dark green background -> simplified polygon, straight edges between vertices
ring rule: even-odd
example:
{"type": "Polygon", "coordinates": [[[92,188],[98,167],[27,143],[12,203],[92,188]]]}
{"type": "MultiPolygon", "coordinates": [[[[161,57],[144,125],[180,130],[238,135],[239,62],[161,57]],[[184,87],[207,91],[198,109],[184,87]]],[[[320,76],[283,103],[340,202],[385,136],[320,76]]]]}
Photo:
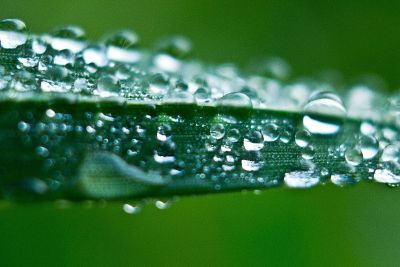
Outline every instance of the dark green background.
{"type": "MultiPolygon", "coordinates": [[[[400,260],[399,208],[400,191],[375,184],[364,184],[344,189],[328,186],[304,190],[273,189],[265,191],[260,195],[236,193],[184,198],[167,210],[157,210],[153,207],[146,207],[139,215],[128,215],[122,212],[120,202],[103,207],[86,208],[82,205],[75,205],[67,209],[54,208],[54,203],[25,205],[18,205],[0,202],[0,266],[131,266],[156,265],[271,266],[277,265],[292,266],[396,266],[400,260]]],[[[196,56],[210,62],[233,62],[243,66],[255,58],[270,55],[278,55],[288,59],[297,75],[311,74],[327,68],[339,69],[348,81],[367,72],[381,76],[392,90],[397,89],[400,83],[400,1],[394,1],[236,1],[191,1],[187,0],[99,1],[0,0],[0,17],[18,17],[23,19],[33,32],[46,32],[58,25],[75,23],[86,29],[90,39],[95,40],[105,33],[120,28],[133,28],[140,34],[144,45],[149,46],[160,37],[172,34],[183,34],[193,40],[196,56]]]]}

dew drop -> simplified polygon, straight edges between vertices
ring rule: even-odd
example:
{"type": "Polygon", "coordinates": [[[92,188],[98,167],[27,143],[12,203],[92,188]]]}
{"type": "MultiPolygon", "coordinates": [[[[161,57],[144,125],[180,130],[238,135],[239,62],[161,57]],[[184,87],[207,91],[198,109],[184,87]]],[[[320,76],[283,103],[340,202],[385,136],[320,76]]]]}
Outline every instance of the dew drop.
{"type": "Polygon", "coordinates": [[[182,58],[186,57],[191,53],[192,49],[192,45],[190,41],[186,38],[182,36],[173,36],[171,37],[170,37],[160,41],[157,46],[159,51],[167,54],[177,58],[182,58]]]}
{"type": "Polygon", "coordinates": [[[127,30],[122,30],[114,33],[110,35],[105,38],[104,42],[107,47],[107,55],[110,60],[115,61],[129,63],[133,63],[138,62],[141,58],[141,53],[135,49],[138,45],[139,41],[139,37],[135,32],[127,30]]]}
{"type": "Polygon", "coordinates": [[[124,212],[128,214],[135,214],[141,211],[142,209],[142,205],[138,204],[137,205],[133,205],[126,203],[122,206],[124,212]]]}
{"type": "Polygon", "coordinates": [[[104,46],[96,45],[97,46],[93,46],[86,48],[83,52],[83,58],[86,64],[93,64],[97,66],[98,67],[104,67],[108,64],[108,60],[105,47],[104,46]]]}
{"type": "Polygon", "coordinates": [[[295,140],[296,144],[300,147],[305,147],[309,145],[311,138],[311,134],[306,130],[299,130],[295,135],[295,140]]]}
{"type": "Polygon", "coordinates": [[[0,21],[0,46],[5,49],[14,49],[20,46],[25,44],[28,38],[26,33],[27,29],[25,24],[23,21],[16,19],[5,19],[0,21]]]}
{"type": "Polygon", "coordinates": [[[400,176],[395,174],[389,170],[387,169],[376,169],[374,173],[374,180],[380,183],[384,183],[391,184],[400,183],[400,176]]]}
{"type": "Polygon", "coordinates": [[[318,184],[320,180],[320,177],[313,172],[311,171],[294,171],[285,174],[284,179],[285,184],[289,187],[296,188],[306,188],[314,186],[318,184]]]}
{"type": "Polygon", "coordinates": [[[381,161],[384,162],[389,162],[393,163],[396,167],[400,168],[400,144],[393,144],[385,147],[381,156],[381,161]]]}
{"type": "Polygon", "coordinates": [[[263,127],[262,130],[263,135],[266,142],[272,142],[276,141],[279,137],[279,129],[277,125],[273,123],[269,123],[263,127]]]}
{"type": "Polygon", "coordinates": [[[157,130],[157,134],[156,135],[158,140],[162,142],[166,141],[171,135],[172,131],[171,126],[167,124],[162,124],[164,125],[160,125],[157,130]]]}
{"type": "Polygon", "coordinates": [[[100,96],[103,97],[117,96],[119,92],[120,88],[119,81],[114,77],[110,75],[104,75],[98,79],[97,89],[100,96]]]}
{"type": "Polygon", "coordinates": [[[250,171],[257,171],[261,169],[264,165],[264,163],[262,155],[260,152],[261,151],[250,151],[246,153],[241,161],[241,165],[243,169],[243,170],[250,171]]]}
{"type": "Polygon", "coordinates": [[[302,158],[308,160],[313,159],[315,155],[315,148],[311,145],[304,147],[302,151],[302,158]]]}
{"type": "Polygon", "coordinates": [[[171,207],[172,203],[171,201],[167,200],[168,201],[156,200],[155,203],[156,208],[160,209],[161,210],[167,209],[171,207]]]}
{"type": "Polygon", "coordinates": [[[217,101],[217,106],[241,106],[250,108],[252,107],[252,103],[251,100],[246,94],[237,92],[232,92],[234,93],[230,93],[226,94],[219,99],[217,101]]]}
{"type": "Polygon", "coordinates": [[[213,125],[212,125],[210,129],[210,136],[213,138],[218,140],[223,138],[225,134],[225,128],[223,124],[221,123],[217,123],[213,125]]]}
{"type": "Polygon", "coordinates": [[[64,50],[69,50],[74,53],[77,53],[81,51],[86,47],[86,43],[84,41],[85,37],[85,33],[83,29],[77,26],[70,25],[56,29],[52,34],[51,43],[52,48],[59,51],[64,50]]]}
{"type": "Polygon", "coordinates": [[[320,91],[312,94],[303,109],[305,115],[303,118],[303,124],[306,129],[311,133],[315,134],[328,135],[332,135],[336,134],[341,130],[342,124],[342,119],[346,114],[346,110],[340,98],[336,95],[330,92],[324,91],[320,91]],[[323,115],[334,116],[338,118],[325,118],[323,115]]]}
{"type": "Polygon", "coordinates": [[[378,154],[379,150],[379,143],[376,139],[376,138],[370,135],[362,135],[359,140],[359,145],[364,159],[369,160],[367,159],[372,159],[378,154]]]}
{"type": "Polygon", "coordinates": [[[245,135],[243,142],[243,145],[246,151],[256,151],[261,150],[264,146],[264,142],[263,144],[264,139],[262,134],[258,131],[251,131],[245,135]]]}
{"type": "Polygon", "coordinates": [[[150,94],[157,96],[164,96],[167,92],[169,88],[169,81],[167,76],[163,74],[159,73],[152,75],[149,80],[149,90],[150,94]]]}
{"type": "Polygon", "coordinates": [[[233,143],[235,143],[239,141],[240,136],[240,132],[239,130],[235,128],[230,128],[232,129],[229,129],[227,133],[227,137],[228,141],[229,141],[233,143]]]}
{"type": "Polygon", "coordinates": [[[350,165],[357,166],[362,163],[363,157],[362,151],[360,149],[356,148],[348,148],[345,153],[345,158],[346,162],[350,164],[350,165]]]}

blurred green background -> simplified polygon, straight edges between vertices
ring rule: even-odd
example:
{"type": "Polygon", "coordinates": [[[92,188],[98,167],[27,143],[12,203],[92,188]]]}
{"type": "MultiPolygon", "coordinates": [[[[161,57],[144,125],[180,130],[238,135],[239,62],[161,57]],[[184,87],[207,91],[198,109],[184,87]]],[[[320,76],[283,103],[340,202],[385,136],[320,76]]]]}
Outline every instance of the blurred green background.
{"type": "MultiPolygon", "coordinates": [[[[120,203],[110,204],[105,208],[76,205],[66,209],[55,208],[54,203],[25,205],[0,203],[0,266],[246,266],[396,266],[400,260],[399,248],[400,190],[374,184],[362,184],[351,188],[342,189],[330,186],[301,190],[275,189],[265,191],[260,195],[236,193],[183,198],[166,211],[147,206],[140,214],[130,215],[123,213],[120,203]]],[[[173,34],[182,34],[189,37],[194,43],[196,57],[212,62],[232,62],[244,67],[250,60],[269,55],[278,55],[288,59],[297,75],[312,74],[327,68],[339,69],[348,81],[367,72],[381,76],[391,90],[398,89],[400,84],[400,1],[292,1],[288,0],[266,1],[165,0],[75,1],[60,1],[38,0],[32,1],[0,0],[0,18],[17,17],[23,19],[32,32],[46,32],[58,25],[77,24],[86,29],[89,38],[95,40],[103,34],[119,28],[132,28],[139,33],[145,46],[150,46],[160,37],[173,34]]]]}

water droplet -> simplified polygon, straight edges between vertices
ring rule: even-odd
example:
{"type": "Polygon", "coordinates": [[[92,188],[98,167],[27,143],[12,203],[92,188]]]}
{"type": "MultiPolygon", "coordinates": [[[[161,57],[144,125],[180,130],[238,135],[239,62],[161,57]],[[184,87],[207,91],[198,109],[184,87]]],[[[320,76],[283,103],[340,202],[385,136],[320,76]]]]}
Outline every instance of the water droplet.
{"type": "Polygon", "coordinates": [[[30,129],[30,125],[27,123],[23,121],[20,121],[18,124],[18,129],[22,132],[28,132],[30,129]]]}
{"type": "Polygon", "coordinates": [[[335,167],[337,168],[336,172],[331,175],[331,182],[336,185],[342,187],[356,184],[359,180],[359,177],[355,176],[356,169],[353,165],[342,163],[335,167]]]}
{"type": "Polygon", "coordinates": [[[313,159],[315,155],[315,148],[311,145],[304,147],[302,151],[302,158],[306,159],[307,160],[313,159]]]}
{"type": "Polygon", "coordinates": [[[343,117],[346,115],[346,110],[340,98],[336,95],[330,92],[323,91],[317,92],[311,95],[303,110],[306,115],[303,118],[303,125],[309,132],[314,134],[329,135],[337,134],[341,130],[343,117]],[[326,115],[330,116],[334,116],[337,118],[329,118],[323,117],[326,115]]]}
{"type": "Polygon", "coordinates": [[[252,103],[250,98],[245,94],[237,92],[232,92],[234,93],[230,93],[226,94],[217,101],[217,106],[241,106],[250,108],[252,107],[252,103]]]}
{"type": "Polygon", "coordinates": [[[362,163],[363,157],[362,151],[360,149],[356,148],[348,148],[345,153],[345,158],[346,162],[354,166],[357,166],[362,163]]]}
{"type": "Polygon", "coordinates": [[[134,32],[130,30],[122,30],[115,32],[105,37],[104,41],[107,46],[113,46],[121,48],[133,48],[137,47],[139,42],[139,38],[137,34],[134,32]]]}
{"type": "Polygon", "coordinates": [[[261,151],[250,151],[246,153],[241,161],[241,163],[243,170],[250,171],[257,171],[263,167],[264,165],[264,163],[262,155],[260,152],[261,151]]]}
{"type": "Polygon", "coordinates": [[[117,96],[119,92],[120,88],[119,82],[117,79],[110,75],[104,75],[98,79],[97,88],[97,90],[100,96],[103,97],[117,96]]]}
{"type": "Polygon", "coordinates": [[[85,37],[85,33],[83,29],[79,27],[70,25],[72,26],[67,26],[56,29],[53,33],[51,37],[52,37],[50,43],[53,49],[60,51],[63,50],[69,50],[74,53],[77,53],[81,51],[86,47],[86,43],[84,41],[85,37]]]}
{"type": "Polygon", "coordinates": [[[35,151],[37,155],[38,155],[42,157],[46,157],[50,154],[49,153],[48,149],[42,146],[38,146],[40,147],[37,147],[35,151]]]}
{"type": "Polygon", "coordinates": [[[152,75],[149,80],[149,90],[152,95],[159,96],[164,96],[167,92],[169,88],[169,81],[167,76],[163,74],[159,73],[152,75]]]}
{"type": "Polygon", "coordinates": [[[306,188],[314,186],[318,184],[320,180],[320,178],[318,175],[311,171],[294,171],[285,174],[284,179],[285,184],[289,187],[296,188],[306,188]]]}
{"type": "Polygon", "coordinates": [[[223,124],[221,123],[217,123],[213,125],[212,125],[210,129],[210,136],[215,139],[222,139],[224,137],[225,133],[225,128],[223,124]]]}
{"type": "Polygon", "coordinates": [[[166,164],[175,162],[176,158],[175,157],[175,152],[176,146],[174,142],[169,140],[165,141],[158,144],[157,143],[157,148],[154,154],[154,160],[158,163],[162,164],[166,164]]]}
{"type": "Polygon", "coordinates": [[[174,57],[171,56],[166,54],[159,54],[155,56],[153,60],[155,66],[161,70],[167,72],[178,72],[180,69],[182,65],[182,62],[174,57]]]}
{"type": "Polygon", "coordinates": [[[34,38],[32,41],[32,51],[36,54],[41,55],[45,53],[47,49],[47,45],[45,41],[39,38],[34,38]]]}
{"type": "Polygon", "coordinates": [[[230,128],[232,129],[229,129],[227,133],[227,137],[228,141],[233,142],[231,143],[235,143],[239,141],[240,135],[240,134],[239,130],[235,128],[230,128]]]}
{"type": "Polygon", "coordinates": [[[211,102],[211,96],[210,91],[203,87],[199,87],[195,92],[194,96],[197,103],[201,105],[202,104],[211,102]]]}
{"type": "Polygon", "coordinates": [[[190,41],[186,38],[182,36],[174,36],[160,41],[158,45],[158,50],[162,52],[177,58],[182,58],[186,57],[191,53],[192,49],[192,45],[190,41]]]}
{"type": "Polygon", "coordinates": [[[17,48],[17,47],[25,44],[28,38],[26,32],[27,31],[25,23],[23,21],[16,19],[5,19],[1,21],[0,22],[0,44],[2,48],[7,49],[13,49],[17,48]]]}
{"type": "Polygon", "coordinates": [[[308,131],[304,130],[301,130],[297,132],[295,136],[295,140],[296,144],[300,147],[305,147],[309,145],[311,139],[311,135],[308,131]]]}
{"type": "Polygon", "coordinates": [[[156,209],[157,208],[162,210],[170,208],[172,204],[172,202],[168,200],[167,201],[157,200],[155,202],[156,209]]]}
{"type": "Polygon", "coordinates": [[[244,148],[248,151],[256,151],[261,150],[264,146],[264,142],[263,144],[264,139],[262,134],[258,131],[251,131],[244,136],[243,144],[244,148]]]}
{"type": "Polygon", "coordinates": [[[370,135],[362,135],[359,140],[359,145],[364,159],[371,159],[375,157],[378,154],[379,150],[379,144],[375,137],[374,137],[370,135]]]}
{"type": "Polygon", "coordinates": [[[263,135],[266,142],[272,142],[276,141],[279,137],[279,130],[277,125],[273,123],[269,123],[263,127],[262,130],[263,135]]]}
{"type": "Polygon", "coordinates": [[[395,174],[389,170],[387,169],[377,169],[374,173],[374,180],[380,183],[384,183],[391,184],[400,183],[400,176],[395,174]]]}
{"type": "Polygon", "coordinates": [[[115,61],[121,62],[132,63],[138,62],[141,58],[141,53],[136,49],[135,49],[138,45],[139,41],[139,37],[135,32],[127,30],[122,30],[114,33],[106,37],[104,41],[107,47],[107,55],[110,60],[115,61]]]}
{"type": "Polygon", "coordinates": [[[108,64],[108,60],[106,52],[106,48],[104,46],[96,45],[98,46],[93,46],[86,48],[83,52],[83,58],[86,64],[93,64],[97,66],[98,67],[104,67],[108,64]]]}
{"type": "Polygon", "coordinates": [[[166,141],[171,135],[172,131],[171,126],[167,124],[162,124],[164,125],[160,125],[157,130],[157,134],[156,135],[158,140],[162,142],[166,141]]]}
{"type": "Polygon", "coordinates": [[[393,144],[385,147],[381,156],[381,161],[384,162],[391,162],[397,166],[400,167],[400,144],[393,144]]]}
{"type": "Polygon", "coordinates": [[[126,203],[124,205],[123,203],[123,208],[124,212],[126,212],[128,214],[135,214],[141,211],[142,209],[142,205],[138,204],[137,205],[133,205],[126,203]]]}
{"type": "Polygon", "coordinates": [[[68,64],[69,64],[73,65],[75,61],[75,55],[69,50],[62,50],[54,56],[54,64],[64,66],[68,64]]]}

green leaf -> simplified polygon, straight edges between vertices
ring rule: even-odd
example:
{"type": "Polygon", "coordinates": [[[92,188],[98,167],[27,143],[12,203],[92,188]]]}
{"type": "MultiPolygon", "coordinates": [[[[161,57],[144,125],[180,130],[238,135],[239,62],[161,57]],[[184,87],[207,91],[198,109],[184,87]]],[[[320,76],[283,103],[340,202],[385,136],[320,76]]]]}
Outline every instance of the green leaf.
{"type": "Polygon", "coordinates": [[[285,65],[275,59],[259,66],[264,66],[259,72],[247,73],[232,65],[209,65],[187,57],[190,53],[190,43],[182,37],[163,40],[154,51],[138,48],[136,34],[125,31],[119,32],[96,44],[91,44],[84,40],[83,31],[75,27],[62,28],[50,35],[26,35],[20,22],[13,20],[0,25],[0,176],[0,197],[13,200],[88,199],[125,199],[184,195],[286,186],[292,188],[306,188],[332,182],[339,186],[352,185],[364,180],[396,185],[400,182],[399,107],[398,96],[382,96],[363,84],[354,86],[349,90],[343,90],[341,85],[324,80],[299,81],[286,79],[285,65]]]}

